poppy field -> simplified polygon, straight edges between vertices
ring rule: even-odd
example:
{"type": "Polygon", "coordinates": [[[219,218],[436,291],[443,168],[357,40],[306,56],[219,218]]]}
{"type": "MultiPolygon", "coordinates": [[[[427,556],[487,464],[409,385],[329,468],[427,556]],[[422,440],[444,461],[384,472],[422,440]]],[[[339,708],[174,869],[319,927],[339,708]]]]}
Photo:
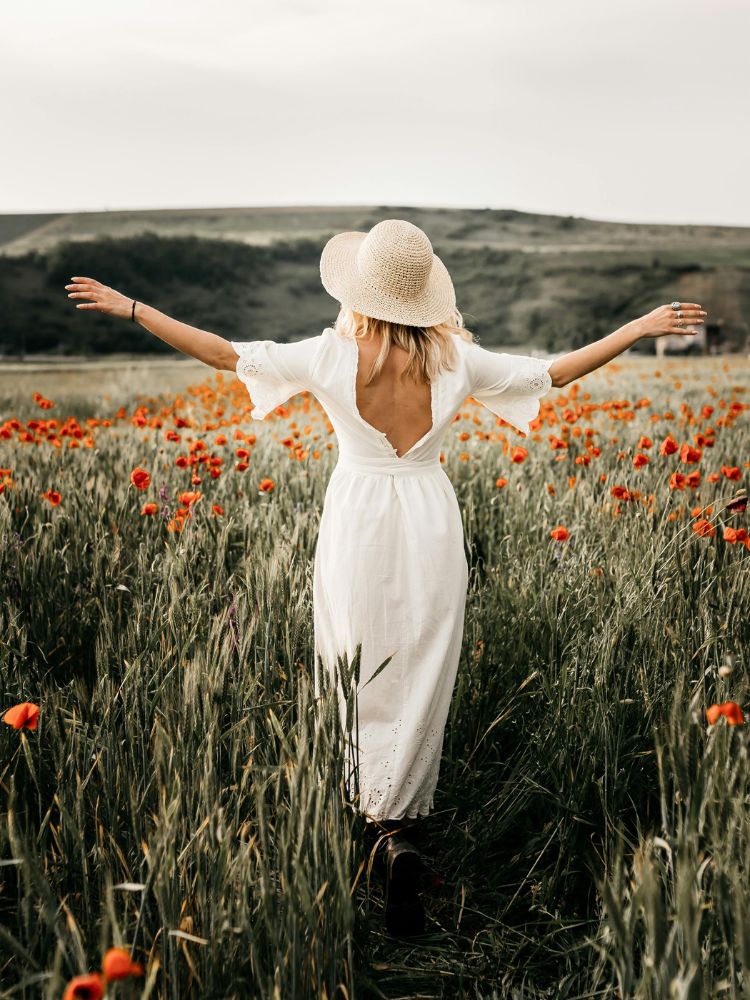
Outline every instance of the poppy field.
{"type": "Polygon", "coordinates": [[[140,395],[131,380],[116,397],[71,392],[62,374],[30,393],[0,379],[0,396],[11,401],[0,421],[0,998],[361,998],[380,997],[645,998],[747,997],[750,991],[750,765],[748,746],[750,618],[750,360],[741,356],[660,359],[627,357],[546,396],[526,438],[469,397],[445,436],[441,457],[462,508],[470,573],[464,643],[446,734],[435,807],[422,832],[428,934],[410,942],[389,937],[382,924],[382,889],[363,852],[363,828],[344,778],[336,683],[353,705],[356,660],[315,698],[311,577],[317,526],[337,447],[327,415],[311,394],[297,396],[262,422],[251,420],[248,393],[232,373],[206,370],[185,389],[140,395]]]}

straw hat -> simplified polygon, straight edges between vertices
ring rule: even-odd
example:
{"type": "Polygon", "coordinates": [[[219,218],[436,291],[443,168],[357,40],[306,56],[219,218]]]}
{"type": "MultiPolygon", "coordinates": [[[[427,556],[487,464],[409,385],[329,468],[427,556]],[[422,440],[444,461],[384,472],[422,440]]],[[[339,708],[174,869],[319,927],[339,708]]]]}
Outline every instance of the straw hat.
{"type": "Polygon", "coordinates": [[[431,242],[423,231],[408,221],[397,219],[387,219],[378,223],[368,232],[343,232],[331,238],[324,247],[320,263],[321,280],[326,291],[339,302],[366,316],[419,327],[430,326],[449,320],[456,306],[455,291],[449,274],[444,264],[433,252],[431,242]]]}

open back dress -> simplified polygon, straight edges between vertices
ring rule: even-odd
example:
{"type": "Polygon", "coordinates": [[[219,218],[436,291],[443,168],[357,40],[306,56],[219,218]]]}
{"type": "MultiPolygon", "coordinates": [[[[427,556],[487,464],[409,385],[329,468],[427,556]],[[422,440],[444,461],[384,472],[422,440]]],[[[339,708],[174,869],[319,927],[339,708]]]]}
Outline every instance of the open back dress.
{"type": "Polygon", "coordinates": [[[307,390],[320,402],[334,428],[339,456],[327,486],[316,543],[313,579],[314,641],[317,679],[318,660],[332,673],[337,657],[346,654],[350,664],[360,643],[360,676],[357,690],[358,730],[356,745],[347,747],[349,774],[357,767],[359,796],[356,806],[369,821],[424,816],[430,812],[438,779],[444,732],[461,652],[468,578],[462,518],[453,485],[440,464],[441,443],[458,410],[470,395],[524,434],[540,411],[540,399],[553,385],[548,371],[553,359],[494,352],[454,335],[454,371],[444,371],[431,382],[432,427],[400,457],[384,434],[360,417],[355,400],[359,352],[357,342],[328,327],[318,336],[287,344],[271,341],[231,342],[238,355],[236,374],[246,386],[253,404],[252,417],[259,420],[298,393],[307,390]],[[368,683],[388,656],[391,661],[368,683]]]}

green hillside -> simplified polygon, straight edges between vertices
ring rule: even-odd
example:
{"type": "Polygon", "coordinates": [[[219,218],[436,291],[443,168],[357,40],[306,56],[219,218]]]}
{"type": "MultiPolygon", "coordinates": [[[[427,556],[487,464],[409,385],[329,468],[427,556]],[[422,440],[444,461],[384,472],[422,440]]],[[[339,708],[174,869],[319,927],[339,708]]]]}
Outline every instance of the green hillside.
{"type": "Polygon", "coordinates": [[[138,327],[75,310],[62,288],[72,274],[87,274],[190,323],[236,339],[292,339],[314,335],[336,318],[337,306],[320,285],[318,266],[322,246],[335,232],[368,229],[383,217],[407,218],[427,232],[436,251],[451,271],[464,320],[485,345],[507,345],[554,351],[575,347],[605,334],[630,319],[672,299],[700,301],[721,324],[726,349],[745,349],[750,311],[750,228],[736,227],[638,225],[501,210],[455,210],[383,206],[219,209],[0,216],[0,350],[7,355],[53,352],[65,355],[121,351],[171,353],[172,349],[138,327]]]}

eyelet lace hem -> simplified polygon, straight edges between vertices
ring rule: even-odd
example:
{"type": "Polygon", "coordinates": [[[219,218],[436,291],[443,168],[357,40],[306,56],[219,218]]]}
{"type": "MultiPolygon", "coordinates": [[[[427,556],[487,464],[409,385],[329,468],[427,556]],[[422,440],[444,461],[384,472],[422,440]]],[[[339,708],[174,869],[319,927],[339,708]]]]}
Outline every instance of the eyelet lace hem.
{"type": "MultiPolygon", "coordinates": [[[[358,810],[369,820],[401,819],[428,815],[433,808],[435,791],[438,781],[443,747],[444,729],[420,725],[413,732],[412,740],[418,741],[419,749],[412,768],[397,785],[393,776],[402,752],[399,738],[402,725],[401,720],[396,720],[393,731],[395,741],[392,752],[377,760],[366,759],[367,768],[363,766],[362,759],[368,742],[366,733],[360,732],[360,773],[358,810]]],[[[353,751],[349,746],[347,755],[350,768],[354,766],[352,762],[353,751]]]]}

